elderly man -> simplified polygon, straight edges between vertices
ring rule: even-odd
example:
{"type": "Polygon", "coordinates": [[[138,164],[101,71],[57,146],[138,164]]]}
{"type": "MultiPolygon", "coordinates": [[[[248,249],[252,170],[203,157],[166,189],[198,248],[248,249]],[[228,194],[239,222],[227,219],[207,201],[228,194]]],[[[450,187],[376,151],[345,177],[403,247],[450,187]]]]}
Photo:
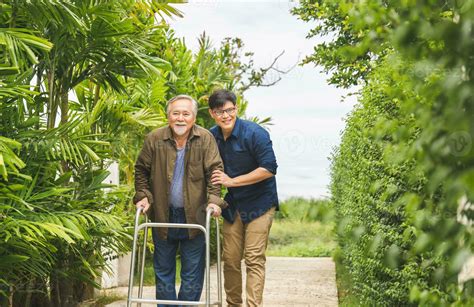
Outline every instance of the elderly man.
{"type": "Polygon", "coordinates": [[[247,271],[246,290],[246,299],[247,306],[261,306],[265,279],[265,253],[270,229],[275,211],[278,207],[278,200],[275,176],[277,168],[276,160],[268,132],[257,124],[237,117],[236,95],[228,90],[218,90],[209,97],[209,112],[217,124],[211,131],[217,141],[220,153],[224,162],[225,172],[221,170],[215,170],[211,179],[212,183],[225,185],[228,189],[225,199],[229,205],[222,213],[225,220],[223,227],[224,238],[223,247],[224,273],[224,285],[227,296],[227,303],[231,306],[242,306],[242,288],[241,259],[245,259],[247,271]]]}
{"type": "MultiPolygon", "coordinates": [[[[213,216],[219,216],[221,211],[220,207],[226,204],[220,197],[220,185],[213,185],[210,180],[213,171],[224,170],[215,140],[210,132],[195,124],[199,104],[191,97],[186,95],[180,95],[171,99],[167,104],[168,126],[157,129],[147,135],[135,166],[135,191],[134,202],[137,208],[142,207],[153,222],[205,224],[205,208],[214,208],[213,216]]],[[[153,228],[154,254],[154,265],[156,280],[156,299],[168,300],[198,301],[202,292],[205,260],[205,236],[198,230],[171,228],[153,228]],[[175,288],[176,254],[179,247],[181,258],[181,286],[177,297],[175,288]]]]}

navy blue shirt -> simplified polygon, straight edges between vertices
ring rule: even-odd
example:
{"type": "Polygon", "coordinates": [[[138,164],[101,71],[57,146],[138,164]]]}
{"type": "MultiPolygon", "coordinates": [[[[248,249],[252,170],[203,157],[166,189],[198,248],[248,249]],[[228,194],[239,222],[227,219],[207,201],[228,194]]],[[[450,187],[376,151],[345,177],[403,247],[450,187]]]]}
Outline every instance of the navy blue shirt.
{"type": "MultiPolygon", "coordinates": [[[[269,134],[264,128],[253,122],[236,118],[235,126],[230,136],[225,141],[220,127],[214,126],[210,130],[216,139],[221,157],[224,163],[224,170],[227,175],[232,178],[249,173],[259,167],[263,167],[275,175],[278,167],[269,134]]],[[[238,212],[243,223],[248,223],[262,215],[271,208],[279,206],[277,193],[275,176],[273,176],[260,182],[245,186],[229,188],[224,200],[230,205],[222,211],[222,215],[228,222],[233,223],[235,217],[235,213],[238,212]]]]}

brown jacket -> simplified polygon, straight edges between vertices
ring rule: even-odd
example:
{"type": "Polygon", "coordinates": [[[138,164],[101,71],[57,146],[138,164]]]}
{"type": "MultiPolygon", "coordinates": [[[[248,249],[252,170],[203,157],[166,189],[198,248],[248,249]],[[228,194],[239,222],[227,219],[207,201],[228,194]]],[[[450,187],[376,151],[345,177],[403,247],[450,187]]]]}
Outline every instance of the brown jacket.
{"type": "MultiPolygon", "coordinates": [[[[173,174],[177,151],[170,127],[166,126],[154,130],[147,135],[135,165],[135,195],[132,202],[136,203],[147,196],[151,206],[148,215],[153,222],[164,223],[169,221],[169,210],[168,197],[173,174]]],[[[221,185],[212,185],[210,181],[211,175],[214,170],[223,170],[223,165],[215,139],[209,131],[197,125],[194,125],[187,140],[185,158],[185,177],[183,185],[185,216],[187,223],[205,225],[205,210],[209,202],[222,207],[228,206],[220,197],[221,185]]],[[[157,228],[160,239],[167,239],[167,228],[157,228]]],[[[189,231],[189,237],[192,238],[199,234],[199,230],[194,229],[189,231]]]]}

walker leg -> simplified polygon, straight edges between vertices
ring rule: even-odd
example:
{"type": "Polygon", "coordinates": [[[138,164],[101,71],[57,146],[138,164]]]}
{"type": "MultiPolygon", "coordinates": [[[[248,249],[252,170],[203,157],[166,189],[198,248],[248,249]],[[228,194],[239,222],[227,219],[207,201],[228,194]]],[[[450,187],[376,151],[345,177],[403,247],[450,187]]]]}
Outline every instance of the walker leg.
{"type": "MultiPolygon", "coordinates": [[[[143,288],[144,270],[146,253],[147,241],[148,227],[145,227],[144,230],[144,241],[142,251],[142,255],[140,271],[140,279],[138,293],[138,297],[141,298],[143,297],[143,288]]],[[[139,302],[136,306],[141,307],[141,305],[139,302]]]]}
{"type": "Polygon", "coordinates": [[[210,214],[208,211],[208,217],[206,220],[206,230],[205,234],[206,246],[206,265],[205,269],[206,281],[206,307],[210,306],[210,226],[209,228],[210,224],[209,217],[210,219],[210,214]]]}
{"type": "Polygon", "coordinates": [[[217,288],[218,300],[219,306],[223,306],[222,296],[222,292],[221,271],[221,255],[220,238],[219,221],[216,217],[216,233],[217,253],[217,288]]]}
{"type": "MultiPolygon", "coordinates": [[[[191,305],[195,306],[205,304],[205,306],[211,306],[210,285],[210,222],[212,210],[207,210],[206,223],[206,227],[197,224],[163,223],[147,223],[139,225],[139,216],[142,208],[138,208],[136,213],[133,240],[132,253],[130,267],[128,296],[127,303],[127,307],[131,307],[132,301],[138,303],[140,307],[140,303],[155,303],[168,305],[176,303],[183,305],[191,305]],[[206,246],[205,249],[206,254],[205,273],[206,277],[205,302],[199,301],[177,301],[149,299],[142,299],[143,291],[144,265],[146,256],[146,251],[148,228],[154,228],[162,227],[173,228],[179,228],[198,229],[204,233],[206,246]],[[133,284],[135,265],[135,259],[137,255],[137,249],[138,233],[143,227],[145,231],[143,247],[143,252],[140,267],[140,282],[138,292],[138,298],[133,298],[133,284]]],[[[216,218],[217,225],[218,269],[218,282],[219,300],[218,305],[222,307],[222,297],[220,259],[220,250],[219,225],[216,218]]]]}
{"type": "Polygon", "coordinates": [[[129,285],[128,292],[127,307],[131,307],[131,303],[130,299],[132,298],[133,286],[134,272],[135,266],[136,248],[138,237],[138,230],[139,216],[142,209],[138,208],[136,213],[135,220],[134,231],[133,242],[131,259],[129,277],[129,285]]]}

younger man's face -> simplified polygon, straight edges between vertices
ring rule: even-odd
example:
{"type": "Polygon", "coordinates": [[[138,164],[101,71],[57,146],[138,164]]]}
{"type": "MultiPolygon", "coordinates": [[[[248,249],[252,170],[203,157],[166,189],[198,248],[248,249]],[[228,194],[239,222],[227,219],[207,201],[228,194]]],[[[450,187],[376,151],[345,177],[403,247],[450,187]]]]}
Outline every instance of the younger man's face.
{"type": "Polygon", "coordinates": [[[231,131],[234,127],[236,119],[237,112],[237,108],[232,102],[228,101],[221,107],[210,110],[210,114],[213,118],[218,126],[224,131],[231,131]]]}

